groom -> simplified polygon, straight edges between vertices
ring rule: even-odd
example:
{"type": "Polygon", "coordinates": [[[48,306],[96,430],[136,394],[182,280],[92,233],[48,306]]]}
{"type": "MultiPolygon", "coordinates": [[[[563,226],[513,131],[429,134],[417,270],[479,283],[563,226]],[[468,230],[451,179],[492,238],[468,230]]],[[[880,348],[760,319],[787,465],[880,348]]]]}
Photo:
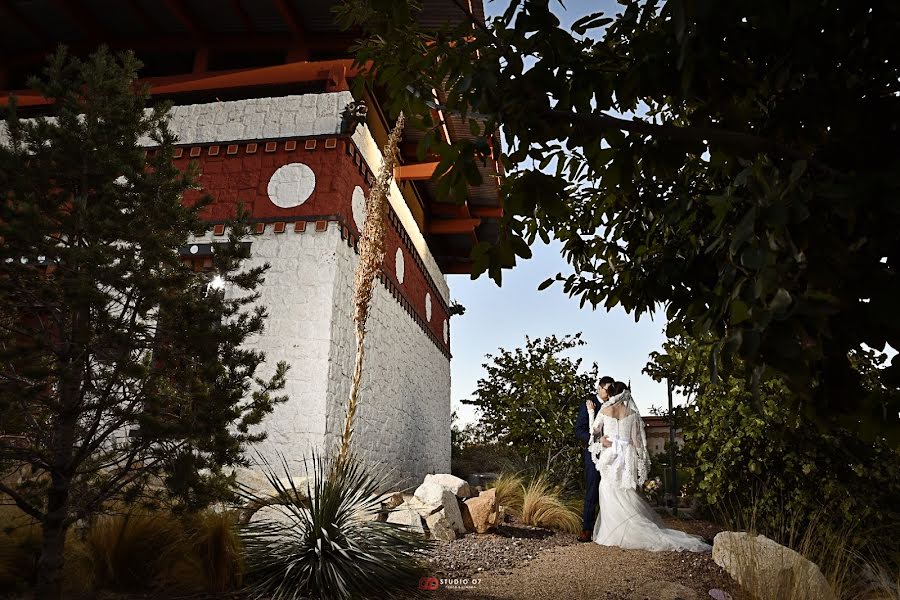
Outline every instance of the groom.
{"type": "MultiPolygon", "coordinates": [[[[585,403],[581,402],[579,412],[575,425],[575,433],[584,447],[583,451],[586,485],[586,493],[584,503],[582,532],[577,539],[581,542],[587,542],[591,541],[598,501],[600,474],[596,468],[587,447],[590,441],[591,434],[589,430],[588,413],[585,403]]],[[[608,389],[615,381],[613,377],[605,376],[597,382],[597,396],[593,395],[588,399],[593,403],[595,415],[599,412],[602,403],[609,399],[608,389]]]]}

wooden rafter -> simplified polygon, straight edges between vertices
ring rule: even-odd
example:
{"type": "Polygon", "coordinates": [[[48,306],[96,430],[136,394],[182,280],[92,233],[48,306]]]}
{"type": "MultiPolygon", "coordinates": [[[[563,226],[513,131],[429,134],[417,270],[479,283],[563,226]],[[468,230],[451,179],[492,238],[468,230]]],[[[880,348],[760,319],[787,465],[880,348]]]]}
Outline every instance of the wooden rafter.
{"type": "Polygon", "coordinates": [[[305,38],[305,31],[300,17],[295,10],[291,3],[287,0],[275,0],[275,4],[277,9],[294,36],[301,39],[305,38]]]}
{"type": "MultiPolygon", "coordinates": [[[[329,61],[302,62],[259,68],[237,70],[225,72],[209,72],[201,75],[191,74],[171,77],[149,78],[141,81],[150,84],[150,93],[155,95],[220,90],[263,85],[272,85],[313,81],[327,81],[334,68],[346,69],[347,76],[355,76],[360,69],[354,66],[352,58],[329,61]]],[[[32,90],[16,92],[20,106],[36,106],[49,104],[51,102],[32,90]]],[[[0,107],[8,104],[10,94],[1,94],[0,99],[0,107]]]]}
{"type": "MultiPolygon", "coordinates": [[[[136,51],[175,52],[195,51],[198,47],[207,47],[211,50],[239,50],[243,51],[262,50],[289,50],[295,42],[289,34],[216,35],[205,40],[183,35],[161,35],[142,38],[115,39],[104,41],[112,49],[132,49],[136,51]]],[[[308,36],[309,48],[324,51],[338,51],[346,48],[354,42],[352,36],[345,34],[326,35],[317,34],[308,36]]],[[[0,64],[12,67],[18,67],[41,64],[46,58],[46,54],[52,51],[53,47],[49,46],[42,50],[11,57],[0,56],[0,64]]],[[[74,42],[68,46],[75,53],[92,50],[92,45],[82,42],[74,42]]]]}
{"type": "Polygon", "coordinates": [[[256,33],[256,26],[249,14],[244,8],[240,0],[230,0],[230,5],[233,11],[238,15],[247,31],[251,33],[256,33]]]}
{"type": "Polygon", "coordinates": [[[149,31],[156,33],[160,30],[157,22],[153,17],[143,6],[138,0],[128,0],[128,6],[137,17],[137,20],[149,31]]]}
{"type": "Polygon", "coordinates": [[[468,219],[457,219],[437,220],[430,222],[427,228],[427,233],[436,235],[455,234],[467,234],[473,232],[475,228],[481,224],[481,219],[474,218],[468,219]]]}
{"type": "Polygon", "coordinates": [[[394,168],[394,179],[397,181],[413,181],[430,179],[434,173],[435,169],[439,163],[437,162],[430,162],[426,163],[418,163],[399,166],[394,168]]]}
{"type": "Polygon", "coordinates": [[[0,12],[5,13],[15,20],[33,36],[43,40],[47,38],[46,32],[40,28],[28,17],[23,13],[13,4],[11,0],[0,0],[0,12]]]}
{"type": "Polygon", "coordinates": [[[56,0],[56,4],[62,8],[72,19],[88,38],[94,41],[98,41],[105,36],[105,32],[103,28],[95,18],[90,14],[90,8],[84,3],[73,4],[72,0],[56,0]]]}
{"type": "Polygon", "coordinates": [[[184,0],[165,0],[165,5],[188,30],[193,35],[198,38],[206,38],[206,31],[190,13],[189,9],[185,4],[184,0]]]}

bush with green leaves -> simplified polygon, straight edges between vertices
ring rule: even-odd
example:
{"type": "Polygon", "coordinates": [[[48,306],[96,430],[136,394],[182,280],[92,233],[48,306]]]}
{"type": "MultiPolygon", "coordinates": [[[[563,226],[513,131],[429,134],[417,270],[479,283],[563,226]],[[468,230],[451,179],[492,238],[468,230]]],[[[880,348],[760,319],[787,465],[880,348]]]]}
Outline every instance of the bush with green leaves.
{"type": "MultiPolygon", "coordinates": [[[[838,531],[849,531],[852,544],[857,548],[870,544],[889,554],[899,552],[900,515],[896,501],[900,496],[900,453],[881,437],[873,442],[845,429],[820,429],[787,399],[791,391],[778,378],[764,379],[760,384],[759,411],[752,402],[753,393],[742,378],[726,377],[714,384],[706,367],[710,346],[680,339],[664,344],[664,353],[654,354],[646,370],[658,380],[669,376],[675,386],[686,391],[692,400],[675,414],[685,433],[684,454],[692,459],[687,468],[698,496],[717,511],[733,518],[751,510],[758,529],[777,528],[787,519],[801,523],[825,519],[819,526],[838,531]]],[[[871,352],[858,352],[852,358],[869,386],[877,385],[879,356],[871,352]]]]}
{"type": "Polygon", "coordinates": [[[392,598],[414,592],[419,578],[425,574],[421,558],[431,542],[423,536],[400,525],[375,520],[380,509],[380,491],[386,488],[386,479],[380,475],[372,475],[362,463],[353,457],[343,462],[315,454],[305,464],[309,477],[302,486],[292,476],[286,461],[282,458],[283,478],[268,462],[263,461],[266,476],[272,487],[275,502],[244,489],[244,498],[252,503],[273,505],[283,518],[276,520],[257,517],[243,527],[242,536],[247,568],[246,574],[247,588],[252,597],[270,600],[292,600],[311,597],[327,600],[341,600],[349,598],[392,598]]]}
{"type": "Polygon", "coordinates": [[[587,371],[581,370],[582,359],[573,359],[563,354],[585,344],[579,333],[559,338],[555,335],[534,339],[526,337],[525,347],[511,351],[500,348],[497,355],[486,355],[490,362],[483,364],[487,374],[479,380],[472,399],[463,399],[462,403],[475,406],[479,411],[482,439],[501,448],[511,448],[521,455],[526,467],[532,470],[544,470],[553,474],[554,482],[581,481],[581,445],[574,433],[574,426],[580,405],[594,393],[597,374],[596,363],[587,371]]]}

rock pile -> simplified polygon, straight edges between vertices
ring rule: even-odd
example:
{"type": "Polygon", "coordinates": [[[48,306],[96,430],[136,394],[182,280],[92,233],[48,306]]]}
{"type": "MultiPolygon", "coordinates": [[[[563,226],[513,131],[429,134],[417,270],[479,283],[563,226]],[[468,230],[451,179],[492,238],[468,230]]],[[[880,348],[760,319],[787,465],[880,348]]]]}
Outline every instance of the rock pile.
{"type": "Polygon", "coordinates": [[[496,528],[499,521],[499,508],[496,501],[495,490],[487,490],[473,495],[471,488],[467,482],[450,474],[429,474],[412,495],[395,493],[391,495],[393,507],[383,501],[382,506],[387,512],[387,522],[401,525],[439,540],[451,541],[470,532],[485,533],[496,528]]]}

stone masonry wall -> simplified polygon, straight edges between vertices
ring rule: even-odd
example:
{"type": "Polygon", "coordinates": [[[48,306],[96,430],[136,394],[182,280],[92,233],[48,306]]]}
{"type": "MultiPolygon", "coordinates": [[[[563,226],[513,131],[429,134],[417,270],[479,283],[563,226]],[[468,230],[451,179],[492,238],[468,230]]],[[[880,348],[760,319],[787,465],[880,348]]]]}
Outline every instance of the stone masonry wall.
{"type": "MultiPolygon", "coordinates": [[[[365,358],[352,448],[370,463],[394,469],[394,479],[402,486],[417,486],[427,473],[450,472],[450,365],[447,357],[391,295],[381,282],[376,282],[365,342],[365,358]]],[[[356,338],[351,313],[355,269],[359,259],[353,249],[339,244],[337,248],[331,329],[331,357],[328,378],[328,409],[326,417],[326,440],[334,444],[343,430],[345,411],[355,359],[356,338]]]]}

